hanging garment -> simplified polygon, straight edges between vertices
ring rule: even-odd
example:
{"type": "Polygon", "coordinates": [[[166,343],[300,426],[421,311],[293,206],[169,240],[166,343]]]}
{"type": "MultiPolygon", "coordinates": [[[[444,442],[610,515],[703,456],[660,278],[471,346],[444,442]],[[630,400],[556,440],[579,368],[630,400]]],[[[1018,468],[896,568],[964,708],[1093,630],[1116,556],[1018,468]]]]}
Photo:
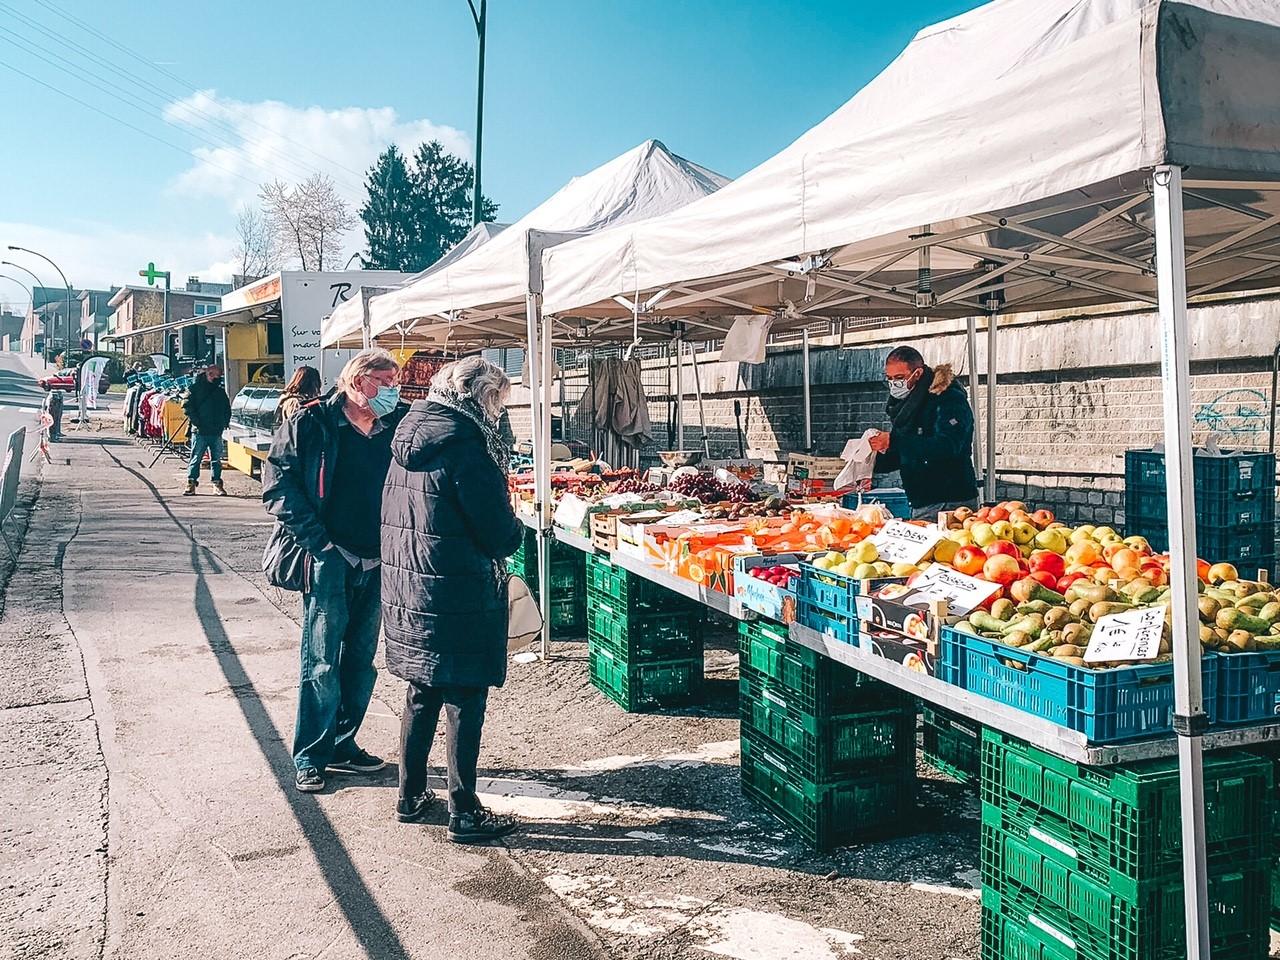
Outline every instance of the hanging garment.
{"type": "Polygon", "coordinates": [[[576,408],[576,415],[588,418],[593,428],[593,443],[600,458],[615,469],[624,466],[638,468],[641,448],[652,443],[652,426],[648,411],[648,402],[641,381],[641,367],[638,360],[623,360],[619,358],[603,358],[591,360],[589,386],[576,408]]]}

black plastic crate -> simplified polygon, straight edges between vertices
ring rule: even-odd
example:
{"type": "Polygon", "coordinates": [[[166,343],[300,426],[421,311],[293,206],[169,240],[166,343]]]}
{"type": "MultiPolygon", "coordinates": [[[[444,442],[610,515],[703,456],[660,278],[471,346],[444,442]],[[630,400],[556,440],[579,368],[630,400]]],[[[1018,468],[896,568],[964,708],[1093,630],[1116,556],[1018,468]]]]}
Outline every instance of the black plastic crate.
{"type": "MultiPolygon", "coordinates": [[[[1200,454],[1193,456],[1194,487],[1198,498],[1202,494],[1215,495],[1270,491],[1273,497],[1276,484],[1276,461],[1274,455],[1266,452],[1237,452],[1217,457],[1200,454]]],[[[1132,450],[1125,453],[1126,488],[1164,490],[1166,486],[1165,460],[1163,452],[1132,450]]]]}
{"type": "Polygon", "coordinates": [[[915,768],[915,708],[913,703],[882,709],[819,717],[807,712],[788,700],[786,691],[767,682],[751,671],[741,676],[739,703],[743,735],[766,744],[802,776],[817,783],[852,774],[879,772],[888,767],[907,766],[915,768]]]}
{"type": "MultiPolygon", "coordinates": [[[[1195,519],[1197,528],[1230,530],[1251,528],[1263,524],[1275,524],[1275,500],[1271,490],[1220,494],[1216,496],[1197,493],[1195,501],[1195,519]]],[[[1165,489],[1126,489],[1125,514],[1127,523],[1161,527],[1167,524],[1167,502],[1165,489]]]]}

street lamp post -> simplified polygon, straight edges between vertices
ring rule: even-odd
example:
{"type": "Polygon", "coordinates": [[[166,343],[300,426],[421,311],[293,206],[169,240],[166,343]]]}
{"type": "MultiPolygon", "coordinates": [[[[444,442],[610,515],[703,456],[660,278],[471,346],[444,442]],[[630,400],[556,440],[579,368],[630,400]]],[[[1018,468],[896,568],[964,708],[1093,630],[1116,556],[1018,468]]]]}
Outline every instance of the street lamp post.
{"type": "MultiPolygon", "coordinates": [[[[22,271],[31,276],[37,288],[44,288],[45,286],[41,280],[31,271],[26,267],[7,260],[0,260],[0,265],[12,267],[22,271]]],[[[44,338],[44,352],[45,367],[48,368],[49,356],[49,337],[47,329],[44,338]]],[[[32,340],[34,356],[34,338],[35,334],[34,325],[35,311],[34,296],[34,292],[32,292],[33,340],[32,340]]]]}
{"type": "Polygon", "coordinates": [[[481,222],[482,199],[481,176],[482,157],[484,74],[487,18],[487,0],[478,0],[478,9],[475,0],[467,0],[475,25],[478,41],[477,110],[473,194],[473,227],[481,222]]]}
{"type": "MultiPolygon", "coordinates": [[[[31,249],[9,244],[8,249],[12,251],[21,251],[38,257],[50,264],[57,271],[63,282],[66,289],[67,325],[67,343],[65,349],[70,350],[71,316],[71,295],[72,289],[65,275],[59,266],[45,255],[31,249]]],[[[48,352],[47,343],[50,338],[46,337],[46,366],[48,359],[48,352]]]]}
{"type": "Polygon", "coordinates": [[[34,291],[25,284],[13,277],[4,274],[0,274],[0,279],[8,280],[18,285],[27,292],[30,300],[30,311],[32,318],[32,342],[31,355],[34,356],[34,326],[35,322],[34,305],[34,291]]]}

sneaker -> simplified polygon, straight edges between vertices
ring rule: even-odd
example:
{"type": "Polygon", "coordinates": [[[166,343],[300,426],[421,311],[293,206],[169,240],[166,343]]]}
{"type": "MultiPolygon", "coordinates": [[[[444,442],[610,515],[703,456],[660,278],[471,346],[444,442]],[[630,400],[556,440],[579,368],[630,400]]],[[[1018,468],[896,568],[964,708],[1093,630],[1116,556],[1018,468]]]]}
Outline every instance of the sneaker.
{"type": "Polygon", "coordinates": [[[297,771],[295,782],[296,787],[300,792],[313,793],[323,790],[325,786],[325,782],[318,771],[311,767],[305,767],[297,771]]]}
{"type": "Polygon", "coordinates": [[[451,814],[448,826],[448,838],[451,842],[463,844],[481,844],[496,841],[513,833],[520,826],[514,817],[492,813],[478,804],[476,809],[469,813],[451,814]]]}
{"type": "Polygon", "coordinates": [[[218,496],[225,497],[227,494],[222,480],[213,481],[213,485],[218,496]]]}
{"type": "Polygon", "coordinates": [[[194,496],[196,492],[198,484],[194,481],[188,481],[183,496],[194,496]]]}
{"type": "Polygon", "coordinates": [[[436,802],[436,795],[428,789],[423,795],[411,798],[399,798],[396,809],[396,817],[400,822],[409,823],[421,822],[436,802]]]}
{"type": "Polygon", "coordinates": [[[365,774],[377,772],[386,766],[386,761],[357,747],[348,757],[342,760],[335,760],[327,763],[327,770],[340,773],[365,774]]]}

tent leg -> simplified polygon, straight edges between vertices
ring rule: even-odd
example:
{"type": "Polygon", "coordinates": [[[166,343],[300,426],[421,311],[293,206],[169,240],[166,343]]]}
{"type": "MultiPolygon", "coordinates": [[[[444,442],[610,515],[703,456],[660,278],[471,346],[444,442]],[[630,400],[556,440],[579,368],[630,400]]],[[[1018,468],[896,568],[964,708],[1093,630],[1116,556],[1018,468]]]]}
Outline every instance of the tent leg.
{"type": "Polygon", "coordinates": [[[1158,166],[1154,175],[1155,234],[1159,316],[1161,321],[1164,434],[1172,595],[1172,634],[1174,638],[1175,729],[1179,735],[1179,761],[1188,960],[1206,960],[1210,957],[1201,734],[1206,726],[1202,697],[1201,652],[1198,634],[1196,547],[1192,453],[1190,366],[1191,341],[1187,313],[1186,273],[1181,170],[1175,166],[1158,166]]]}
{"type": "Polygon", "coordinates": [[[701,447],[704,457],[709,460],[711,458],[703,397],[700,384],[700,377],[695,347],[691,342],[691,365],[698,409],[701,434],[701,447]]]}
{"type": "Polygon", "coordinates": [[[988,502],[994,502],[996,497],[995,449],[996,445],[997,342],[998,319],[995,311],[988,313],[987,334],[987,384],[986,407],[986,457],[984,491],[984,499],[988,502]]]}
{"type": "MultiPolygon", "coordinates": [[[[542,409],[544,398],[542,379],[543,369],[540,354],[540,294],[528,293],[526,300],[526,312],[531,424],[531,436],[534,462],[536,535],[535,546],[537,557],[539,599],[545,610],[548,602],[546,587],[549,577],[549,535],[550,495],[549,460],[543,458],[544,446],[542,409]]],[[[550,620],[545,616],[540,641],[540,654],[543,659],[548,657],[550,641],[550,620]]]]}
{"type": "MultiPolygon", "coordinates": [[[[552,524],[552,492],[550,482],[552,440],[551,435],[551,384],[554,368],[551,340],[551,324],[541,314],[541,294],[536,302],[541,330],[540,360],[542,364],[539,405],[542,422],[539,441],[544,480],[544,519],[540,533],[539,572],[540,598],[544,598],[543,603],[544,610],[549,610],[552,598],[550,590],[551,578],[552,524]]],[[[549,615],[544,617],[541,645],[541,656],[545,661],[550,655],[551,623],[549,615]]]]}
{"type": "Polygon", "coordinates": [[[678,332],[675,341],[675,433],[674,450],[683,450],[684,416],[683,389],[683,356],[681,336],[678,332]]]}
{"type": "Polygon", "coordinates": [[[979,429],[979,407],[977,391],[978,384],[977,349],[977,330],[976,317],[972,315],[967,318],[967,368],[969,372],[969,398],[974,423],[973,446],[972,453],[975,475],[982,475],[982,452],[983,446],[979,429]]]}
{"type": "Polygon", "coordinates": [[[813,449],[812,423],[812,406],[810,381],[811,369],[810,338],[808,326],[802,330],[802,384],[804,423],[804,449],[807,453],[813,449]]]}

